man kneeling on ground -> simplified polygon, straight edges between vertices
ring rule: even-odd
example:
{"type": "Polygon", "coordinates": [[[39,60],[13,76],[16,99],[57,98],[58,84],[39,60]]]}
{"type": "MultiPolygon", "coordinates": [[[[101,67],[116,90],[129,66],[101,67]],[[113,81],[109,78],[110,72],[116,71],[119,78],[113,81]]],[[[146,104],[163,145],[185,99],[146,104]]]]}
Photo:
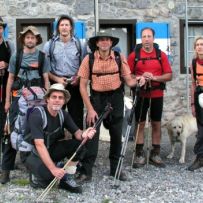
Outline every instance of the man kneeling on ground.
{"type": "Polygon", "coordinates": [[[87,137],[91,139],[96,132],[94,128],[89,128],[83,132],[76,126],[68,112],[62,110],[62,106],[67,103],[70,98],[70,94],[64,87],[62,84],[57,83],[52,85],[45,95],[44,99],[45,98],[47,105],[44,107],[47,118],[47,125],[43,130],[43,119],[40,112],[40,108],[35,108],[31,114],[29,115],[28,124],[34,146],[32,153],[28,157],[26,161],[26,165],[30,172],[30,182],[31,186],[35,187],[40,187],[45,188],[55,177],[60,180],[59,187],[66,190],[77,193],[82,193],[82,187],[75,182],[74,177],[77,161],[79,157],[78,155],[66,170],[60,168],[59,164],[57,164],[65,158],[70,158],[77,148],[81,142],[81,140],[87,137]],[[76,139],[64,140],[64,127],[70,132],[75,135],[76,139]],[[60,112],[62,112],[64,118],[62,126],[61,123],[60,112]]]}

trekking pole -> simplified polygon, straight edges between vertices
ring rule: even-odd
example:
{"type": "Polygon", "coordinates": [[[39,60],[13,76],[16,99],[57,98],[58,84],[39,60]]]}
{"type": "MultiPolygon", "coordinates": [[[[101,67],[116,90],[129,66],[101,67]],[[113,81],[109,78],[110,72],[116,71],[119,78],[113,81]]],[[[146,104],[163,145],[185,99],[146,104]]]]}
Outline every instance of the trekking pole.
{"type": "MultiPolygon", "coordinates": [[[[133,154],[131,164],[131,170],[132,170],[135,157],[136,150],[137,142],[139,131],[141,119],[143,107],[144,101],[144,97],[142,97],[142,99],[140,107],[140,113],[137,127],[135,135],[135,140],[133,150],[133,154]]],[[[146,86],[145,87],[146,89],[146,86]]]]}
{"type": "Polygon", "coordinates": [[[2,166],[2,157],[3,147],[3,143],[6,144],[8,144],[8,141],[10,133],[10,124],[9,117],[9,113],[8,111],[6,118],[6,120],[3,131],[3,136],[1,136],[0,145],[0,166],[2,166]]]}
{"type": "Polygon", "coordinates": [[[149,164],[150,148],[150,133],[151,117],[151,81],[149,81],[149,106],[147,116],[147,125],[148,129],[147,136],[147,151],[146,149],[147,153],[147,157],[146,168],[148,169],[149,164]]]}
{"type": "MultiPolygon", "coordinates": [[[[112,108],[110,104],[108,102],[107,106],[106,106],[104,111],[100,116],[96,122],[93,127],[95,129],[100,125],[103,120],[104,119],[105,119],[112,110],[112,108]]],[[[45,189],[38,198],[37,201],[37,202],[42,201],[44,200],[46,196],[55,184],[57,182],[57,178],[55,177],[49,185],[45,189]]],[[[63,169],[65,170],[69,164],[73,159],[84,144],[87,142],[88,138],[87,136],[85,139],[83,139],[81,143],[78,147],[74,153],[64,166],[63,169]]]]}
{"type": "MultiPolygon", "coordinates": [[[[116,170],[114,177],[114,181],[113,186],[117,186],[119,185],[115,182],[119,180],[122,168],[125,154],[126,153],[127,145],[129,138],[130,132],[132,125],[133,118],[135,109],[137,102],[137,101],[138,100],[134,99],[130,115],[128,119],[128,123],[126,132],[124,138],[125,138],[123,143],[120,156],[116,170]]],[[[138,84],[136,87],[136,93],[137,95],[140,90],[140,86],[138,84]]]]}

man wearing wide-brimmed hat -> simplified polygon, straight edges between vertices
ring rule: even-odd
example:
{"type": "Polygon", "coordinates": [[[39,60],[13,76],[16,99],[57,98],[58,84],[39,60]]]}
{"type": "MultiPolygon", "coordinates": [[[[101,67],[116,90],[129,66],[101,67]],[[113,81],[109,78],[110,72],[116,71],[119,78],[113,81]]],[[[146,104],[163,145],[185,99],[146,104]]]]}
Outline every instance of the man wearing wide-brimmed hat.
{"type": "Polygon", "coordinates": [[[56,27],[56,31],[55,36],[46,43],[44,47],[44,52],[48,55],[48,59],[50,60],[51,69],[49,75],[51,84],[58,82],[64,85],[71,95],[71,99],[67,105],[68,110],[73,119],[76,123],[82,130],[83,126],[83,113],[84,105],[80,94],[79,87],[79,78],[77,77],[77,73],[82,59],[83,59],[85,52],[85,46],[81,42],[74,34],[74,21],[72,17],[68,15],[61,15],[57,20],[56,27]]]}
{"type": "MultiPolygon", "coordinates": [[[[49,81],[48,77],[49,67],[47,59],[44,53],[43,53],[36,48],[36,46],[42,43],[42,38],[39,32],[35,26],[29,26],[24,28],[24,29],[20,34],[19,39],[22,46],[22,50],[20,50],[16,53],[12,55],[10,60],[8,69],[9,73],[8,80],[6,88],[6,94],[5,111],[10,112],[10,116],[11,132],[14,128],[14,122],[16,117],[18,113],[18,100],[21,94],[22,88],[26,87],[35,86],[42,87],[48,90],[49,86],[49,81]],[[12,98],[12,105],[11,102],[11,96],[12,98]]],[[[5,149],[3,159],[2,167],[3,171],[3,175],[0,183],[5,183],[9,181],[10,170],[14,169],[14,164],[15,160],[16,152],[11,146],[12,145],[8,144],[5,149]]]]}
{"type": "MultiPolygon", "coordinates": [[[[120,68],[117,63],[116,58],[116,53],[112,51],[112,47],[116,46],[119,42],[119,38],[113,36],[109,33],[99,32],[96,36],[89,39],[89,45],[91,50],[95,50],[93,55],[89,55],[84,58],[80,67],[78,74],[80,77],[80,90],[82,97],[87,109],[87,116],[86,121],[89,126],[95,123],[99,116],[102,112],[107,104],[110,103],[113,109],[113,110],[107,118],[108,122],[109,133],[111,138],[110,145],[110,151],[109,155],[110,161],[110,175],[114,177],[121,151],[122,126],[123,118],[123,112],[124,104],[123,99],[124,95],[122,86],[122,82],[121,77],[130,86],[135,86],[137,83],[137,79],[132,77],[127,61],[123,54],[120,54],[120,68]],[[88,90],[88,81],[91,80],[91,91],[90,89],[91,96],[89,100],[88,90]],[[94,62],[90,71],[90,59],[94,58],[94,62]]],[[[82,166],[80,170],[80,175],[78,178],[79,181],[91,180],[92,174],[92,168],[96,159],[98,150],[99,134],[99,129],[98,131],[92,140],[88,142],[87,147],[88,151],[87,154],[82,162],[82,166]]],[[[120,176],[120,180],[126,180],[126,176],[124,172],[121,172],[120,176]]],[[[142,86],[145,82],[141,76],[140,83],[142,86]]]]}
{"type": "MultiPolygon", "coordinates": [[[[8,77],[8,72],[7,70],[9,62],[11,55],[14,51],[14,47],[13,43],[9,40],[5,40],[4,37],[4,35],[5,29],[7,25],[3,20],[1,16],[0,19],[0,145],[1,147],[2,146],[3,134],[4,133],[3,130],[6,118],[6,114],[4,110],[5,101],[6,93],[6,85],[8,77]]],[[[1,156],[2,148],[0,147],[0,165],[1,163],[1,156]]]]}
{"type": "Polygon", "coordinates": [[[55,177],[60,180],[59,187],[68,191],[81,194],[82,190],[81,186],[76,183],[74,179],[74,174],[76,170],[76,165],[75,161],[80,157],[75,158],[73,163],[65,170],[55,163],[62,161],[65,158],[69,158],[73,155],[80,143],[84,139],[91,139],[95,133],[95,129],[91,128],[84,131],[84,132],[78,128],[67,111],[62,110],[62,106],[67,103],[70,99],[70,93],[65,89],[63,85],[59,83],[54,83],[47,92],[44,97],[47,103],[48,104],[44,107],[47,119],[47,125],[45,129],[43,129],[43,118],[38,108],[35,108],[29,116],[28,124],[35,149],[34,152],[30,154],[26,161],[26,165],[32,174],[30,181],[32,187],[46,187],[55,177]],[[61,127],[65,128],[74,135],[76,139],[64,139],[64,132],[61,127]],[[33,174],[35,177],[33,180],[33,174]]]}

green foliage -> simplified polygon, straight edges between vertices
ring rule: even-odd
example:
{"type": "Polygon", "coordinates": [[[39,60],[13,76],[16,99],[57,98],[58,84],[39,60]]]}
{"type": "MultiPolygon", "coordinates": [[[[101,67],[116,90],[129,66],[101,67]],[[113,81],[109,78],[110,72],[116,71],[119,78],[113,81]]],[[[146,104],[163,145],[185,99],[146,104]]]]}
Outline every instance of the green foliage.
{"type": "Polygon", "coordinates": [[[29,180],[27,179],[16,179],[11,181],[12,183],[20,186],[24,186],[29,185],[29,180]]]}

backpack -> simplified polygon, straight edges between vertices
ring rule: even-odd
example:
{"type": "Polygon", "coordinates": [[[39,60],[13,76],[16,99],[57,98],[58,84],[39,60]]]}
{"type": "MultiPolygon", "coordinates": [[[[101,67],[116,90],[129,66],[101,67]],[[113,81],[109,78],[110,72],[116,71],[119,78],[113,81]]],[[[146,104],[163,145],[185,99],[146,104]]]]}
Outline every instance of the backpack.
{"type": "MultiPolygon", "coordinates": [[[[49,41],[50,42],[49,47],[49,53],[50,61],[53,61],[55,64],[56,62],[53,52],[54,53],[55,44],[56,42],[59,38],[58,34],[57,36],[53,36],[49,41]]],[[[79,39],[80,38],[75,37],[76,41],[75,39],[75,44],[78,51],[80,55],[79,62],[80,65],[82,61],[82,48],[81,43],[79,39]]]]}
{"type": "MultiPolygon", "coordinates": [[[[24,84],[25,87],[32,86],[41,86],[43,83],[43,69],[45,58],[45,53],[44,53],[41,51],[39,51],[38,62],[39,66],[38,67],[39,74],[41,78],[40,79],[41,82],[40,83],[38,79],[33,79],[34,84],[33,85],[31,80],[30,82],[27,77],[25,80],[20,79],[16,80],[15,79],[13,86],[14,86],[13,89],[21,89],[24,84]],[[16,86],[18,87],[15,87],[16,86]]],[[[22,68],[27,76],[27,72],[30,71],[37,70],[31,67],[27,67],[21,66],[23,55],[23,50],[21,49],[19,49],[16,54],[16,63],[15,68],[16,66],[15,75],[14,73],[15,78],[17,78],[20,68],[21,70],[22,68]]]]}
{"type": "MultiPolygon", "coordinates": [[[[43,123],[43,129],[45,129],[47,125],[47,118],[46,113],[44,109],[45,102],[43,98],[44,98],[45,91],[43,88],[39,87],[32,87],[28,88],[24,88],[22,91],[22,94],[18,101],[19,108],[19,112],[16,120],[13,132],[11,134],[11,141],[12,147],[18,151],[28,152],[32,150],[33,148],[31,137],[30,133],[26,131],[28,126],[28,122],[29,116],[36,108],[39,110],[42,117],[43,123]]],[[[60,122],[61,126],[63,125],[64,117],[62,111],[60,109],[59,114],[60,122]]]]}
{"type": "MultiPolygon", "coordinates": [[[[134,71],[136,68],[137,62],[141,60],[143,64],[144,64],[146,60],[158,60],[162,68],[161,54],[161,50],[159,49],[159,45],[157,43],[153,43],[154,49],[155,47],[156,57],[152,57],[142,58],[140,56],[142,46],[141,42],[140,44],[137,44],[134,51],[135,51],[134,67],[134,71]]],[[[160,85],[157,86],[153,88],[152,86],[152,89],[158,89],[165,90],[166,88],[166,83],[164,82],[160,82],[160,85]]]]}
{"type": "MultiPolygon", "coordinates": [[[[121,57],[119,52],[115,51],[114,50],[115,60],[118,66],[118,70],[117,72],[109,73],[102,73],[104,74],[100,73],[99,74],[95,73],[92,73],[93,66],[94,62],[94,52],[89,53],[89,67],[90,75],[89,79],[92,80],[92,76],[93,74],[101,76],[103,75],[107,75],[112,74],[119,73],[121,79],[121,57]]],[[[123,83],[122,79],[121,80],[123,83]]]]}
{"type": "Polygon", "coordinates": [[[7,40],[5,41],[4,42],[9,54],[9,59],[11,56],[11,49],[8,41],[7,40]]]}
{"type": "Polygon", "coordinates": [[[192,62],[193,76],[196,83],[196,74],[197,76],[196,69],[196,59],[194,58],[193,57],[192,62]]]}

